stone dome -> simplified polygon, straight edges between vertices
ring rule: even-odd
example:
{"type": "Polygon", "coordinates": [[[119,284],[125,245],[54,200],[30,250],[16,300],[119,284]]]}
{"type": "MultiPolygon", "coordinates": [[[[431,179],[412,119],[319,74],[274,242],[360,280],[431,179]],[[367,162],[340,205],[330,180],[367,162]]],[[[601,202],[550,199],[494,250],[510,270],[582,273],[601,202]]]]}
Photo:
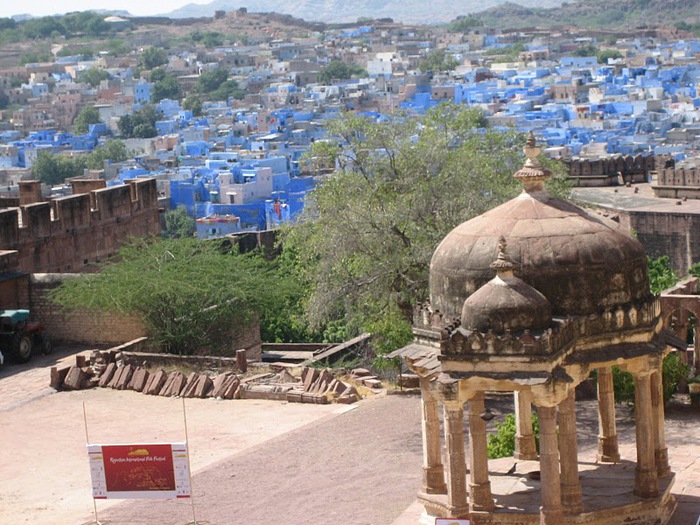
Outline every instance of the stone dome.
{"type": "Polygon", "coordinates": [[[527,329],[535,330],[544,329],[551,325],[552,317],[551,305],[544,295],[514,275],[513,271],[514,265],[505,255],[506,241],[502,236],[499,242],[499,254],[497,260],[489,266],[497,271],[497,275],[465,300],[462,310],[461,325],[464,329],[485,332],[492,330],[499,335],[507,331],[517,332],[527,329]]]}
{"type": "Polygon", "coordinates": [[[458,226],[447,235],[434,252],[430,266],[430,301],[434,309],[451,318],[460,317],[466,299],[490,280],[493,275],[490,265],[498,249],[499,238],[503,236],[507,240],[509,254],[519,277],[546,297],[555,316],[584,315],[623,304],[644,300],[650,296],[646,255],[640,242],[631,236],[616,222],[592,215],[569,202],[549,195],[544,188],[543,182],[549,175],[536,161],[539,151],[532,136],[525,149],[529,161],[514,176],[524,182],[524,191],[521,195],[491,210],[458,226]]]}

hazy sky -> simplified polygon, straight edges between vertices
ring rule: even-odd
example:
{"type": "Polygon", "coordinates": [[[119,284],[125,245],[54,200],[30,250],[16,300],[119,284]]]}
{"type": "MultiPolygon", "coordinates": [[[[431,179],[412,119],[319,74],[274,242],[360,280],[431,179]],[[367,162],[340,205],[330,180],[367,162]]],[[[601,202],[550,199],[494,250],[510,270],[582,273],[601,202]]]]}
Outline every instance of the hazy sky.
{"type": "Polygon", "coordinates": [[[54,0],[36,0],[28,2],[14,2],[10,0],[1,0],[0,5],[0,17],[7,17],[19,14],[29,14],[37,16],[60,14],[73,11],[84,11],[94,9],[104,9],[125,10],[134,15],[149,15],[166,13],[190,3],[199,4],[207,4],[212,0],[79,0],[63,0],[58,2],[54,0]]]}

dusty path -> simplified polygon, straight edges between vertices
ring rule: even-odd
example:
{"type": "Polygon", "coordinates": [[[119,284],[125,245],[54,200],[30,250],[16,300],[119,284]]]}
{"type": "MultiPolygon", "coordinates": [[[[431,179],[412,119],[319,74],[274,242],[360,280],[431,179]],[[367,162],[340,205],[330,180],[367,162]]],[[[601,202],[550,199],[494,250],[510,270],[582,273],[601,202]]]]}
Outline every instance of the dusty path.
{"type": "MultiPolygon", "coordinates": [[[[362,402],[352,411],[345,407],[254,401],[187,400],[187,409],[194,476],[195,508],[198,524],[227,525],[279,522],[289,525],[405,525],[416,525],[419,509],[410,506],[420,485],[421,467],[420,411],[418,398],[391,396],[362,402]]],[[[91,524],[92,503],[82,418],[82,401],[87,402],[91,441],[122,441],[136,434],[143,440],[176,440],[182,437],[181,401],[107,390],[55,394],[45,386],[49,370],[13,368],[11,374],[0,368],[0,439],[6,451],[0,457],[0,523],[44,525],[91,524]]],[[[671,525],[694,525],[700,510],[700,414],[686,406],[674,406],[668,411],[667,440],[672,467],[677,473],[674,489],[680,504],[671,525]]],[[[110,525],[183,525],[192,521],[191,505],[186,501],[98,501],[99,520],[110,525]]],[[[581,455],[589,454],[597,439],[597,413],[594,400],[577,405],[581,455]]],[[[622,454],[634,455],[634,426],[630,411],[621,407],[617,413],[622,454]]],[[[511,401],[489,399],[489,406],[496,415],[511,408],[511,401]]]]}
{"type": "MultiPolygon", "coordinates": [[[[197,520],[212,524],[284,523],[288,525],[312,524],[317,525],[333,524],[356,525],[389,524],[414,501],[421,474],[421,445],[419,421],[419,407],[416,398],[391,397],[363,402],[356,410],[331,419],[325,419],[278,437],[218,463],[193,479],[197,520]]],[[[100,514],[111,524],[184,524],[193,517],[187,503],[175,501],[139,501],[113,507],[100,514]]]]}

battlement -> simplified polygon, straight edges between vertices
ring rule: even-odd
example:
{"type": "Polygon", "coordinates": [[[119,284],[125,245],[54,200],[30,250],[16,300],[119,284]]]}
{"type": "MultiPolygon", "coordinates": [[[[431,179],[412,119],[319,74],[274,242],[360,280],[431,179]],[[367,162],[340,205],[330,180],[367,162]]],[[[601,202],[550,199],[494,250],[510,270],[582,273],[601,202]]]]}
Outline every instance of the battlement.
{"type": "Polygon", "coordinates": [[[651,329],[658,321],[661,314],[661,306],[658,296],[646,302],[619,306],[613,309],[607,309],[593,315],[554,319],[551,327],[546,330],[514,332],[507,331],[503,334],[497,334],[492,331],[484,333],[462,327],[459,320],[448,319],[432,309],[428,303],[418,305],[414,311],[414,333],[421,344],[440,342],[440,359],[457,360],[464,358],[472,359],[476,355],[482,355],[486,358],[493,356],[552,356],[566,349],[583,338],[596,339],[615,333],[632,333],[640,329],[651,329]]]}
{"type": "Polygon", "coordinates": [[[160,230],[157,190],[155,178],[131,180],[125,185],[93,190],[86,193],[57,198],[49,202],[36,202],[15,208],[0,210],[0,250],[17,250],[19,254],[19,271],[35,272],[81,271],[83,266],[111,256],[122,242],[130,237],[140,237],[158,234],[160,230]]]}
{"type": "Polygon", "coordinates": [[[670,158],[666,156],[640,155],[623,155],[615,157],[594,159],[580,158],[565,161],[569,168],[569,177],[576,186],[603,186],[647,182],[650,173],[670,163],[670,158]]]}

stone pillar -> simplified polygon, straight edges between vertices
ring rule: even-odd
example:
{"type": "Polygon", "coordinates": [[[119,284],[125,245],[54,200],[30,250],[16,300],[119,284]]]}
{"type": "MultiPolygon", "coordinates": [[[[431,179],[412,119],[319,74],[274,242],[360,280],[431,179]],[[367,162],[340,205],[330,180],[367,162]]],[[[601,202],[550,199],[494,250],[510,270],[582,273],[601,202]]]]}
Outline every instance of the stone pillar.
{"type": "Polygon", "coordinates": [[[693,342],[693,366],[696,374],[700,372],[700,329],[698,328],[698,324],[700,321],[696,320],[693,326],[694,333],[693,334],[694,337],[693,342]]]}
{"type": "Polygon", "coordinates": [[[635,475],[635,486],[634,493],[638,496],[646,498],[655,497],[659,494],[657,473],[655,461],[655,442],[651,393],[651,381],[649,372],[638,372],[634,374],[635,388],[635,408],[636,430],[637,464],[635,475]]]}
{"type": "Polygon", "coordinates": [[[463,403],[459,401],[444,401],[444,407],[446,454],[446,462],[447,500],[450,516],[454,518],[465,517],[469,514],[469,508],[467,500],[466,479],[466,455],[464,435],[464,422],[463,403]]]}
{"type": "Polygon", "coordinates": [[[559,444],[561,475],[561,500],[567,514],[577,514],[583,511],[582,491],[578,471],[578,455],[575,400],[575,391],[572,389],[567,397],[559,406],[559,444]]]}
{"type": "Polygon", "coordinates": [[[488,457],[486,427],[486,423],[480,416],[485,411],[484,398],[484,393],[480,390],[469,400],[469,426],[470,502],[471,509],[477,511],[490,511],[495,507],[491,491],[488,470],[488,457]]]}
{"type": "Polygon", "coordinates": [[[561,482],[559,466],[560,466],[557,434],[556,407],[543,407],[537,406],[539,420],[540,434],[540,450],[541,494],[540,525],[560,525],[563,521],[563,512],[561,498],[561,482]]]}
{"type": "Polygon", "coordinates": [[[599,411],[599,429],[597,461],[617,463],[620,459],[616,429],[615,414],[615,403],[613,386],[612,367],[598,368],[597,371],[598,405],[599,411]]]}
{"type": "Polygon", "coordinates": [[[652,411],[652,417],[654,428],[654,437],[655,461],[658,477],[663,477],[668,476],[671,472],[668,457],[668,451],[665,441],[665,421],[663,392],[662,375],[660,370],[653,373],[650,380],[652,411]]]}
{"type": "Polygon", "coordinates": [[[536,443],[532,425],[532,413],[531,396],[530,392],[524,391],[514,391],[516,426],[516,432],[515,451],[514,458],[520,460],[536,460],[538,456],[537,454],[536,443]]]}
{"type": "Polygon", "coordinates": [[[430,494],[447,494],[447,488],[445,482],[441,454],[441,448],[440,425],[437,400],[429,388],[429,380],[425,378],[420,378],[422,417],[423,463],[423,492],[430,494]]]}

